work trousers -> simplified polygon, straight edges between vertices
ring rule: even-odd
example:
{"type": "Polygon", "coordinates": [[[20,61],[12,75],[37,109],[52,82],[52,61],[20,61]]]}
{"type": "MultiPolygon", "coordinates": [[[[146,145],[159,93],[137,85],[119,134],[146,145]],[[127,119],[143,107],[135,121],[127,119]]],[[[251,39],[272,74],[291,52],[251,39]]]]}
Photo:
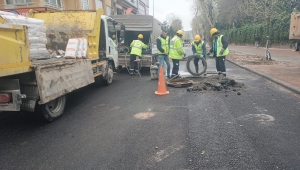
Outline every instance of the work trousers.
{"type": "Polygon", "coordinates": [[[162,66],[164,66],[164,61],[167,65],[167,76],[170,76],[170,64],[169,57],[167,55],[159,54],[158,57],[159,55],[159,60],[160,66],[164,67],[162,66]]]}
{"type": "MultiPolygon", "coordinates": [[[[194,58],[194,64],[197,68],[198,65],[198,61],[199,63],[200,58],[194,58]]],[[[205,58],[204,58],[205,60],[207,59],[205,58]]],[[[204,66],[203,62],[202,63],[204,66]]],[[[201,61],[202,61],[202,60],[201,59],[201,61]]]]}
{"type": "Polygon", "coordinates": [[[218,73],[226,74],[225,59],[226,56],[222,56],[220,57],[216,57],[216,68],[218,73]]]}
{"type": "Polygon", "coordinates": [[[137,60],[136,59],[136,57],[140,57],[134,54],[131,54],[130,57],[130,70],[131,72],[136,71],[138,71],[139,70],[138,65],[138,63],[133,61],[137,60]]]}
{"type": "Polygon", "coordinates": [[[172,59],[173,65],[172,71],[172,75],[177,75],[179,70],[179,61],[181,60],[176,59],[172,59]]]}

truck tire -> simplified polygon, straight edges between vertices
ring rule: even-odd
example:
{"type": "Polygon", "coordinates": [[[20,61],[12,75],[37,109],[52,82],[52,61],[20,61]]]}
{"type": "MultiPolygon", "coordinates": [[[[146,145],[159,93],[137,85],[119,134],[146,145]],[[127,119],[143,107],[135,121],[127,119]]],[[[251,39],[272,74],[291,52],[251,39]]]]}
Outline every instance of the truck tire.
{"type": "Polygon", "coordinates": [[[40,109],[41,113],[38,113],[42,119],[48,122],[51,122],[59,118],[63,114],[66,104],[66,97],[67,96],[63,95],[47,103],[40,106],[40,109]]]}
{"type": "Polygon", "coordinates": [[[108,67],[106,68],[108,68],[106,76],[102,79],[102,83],[106,86],[110,86],[108,85],[112,84],[113,78],[113,67],[111,63],[108,63],[108,67]]]}
{"type": "Polygon", "coordinates": [[[199,73],[193,72],[190,67],[190,62],[195,58],[198,56],[194,55],[190,55],[192,56],[188,56],[187,59],[186,65],[188,72],[194,76],[199,76],[206,72],[207,67],[207,63],[205,59],[202,57],[198,58],[201,60],[198,60],[203,62],[201,62],[203,65],[203,69],[198,71],[200,72],[199,73]]]}

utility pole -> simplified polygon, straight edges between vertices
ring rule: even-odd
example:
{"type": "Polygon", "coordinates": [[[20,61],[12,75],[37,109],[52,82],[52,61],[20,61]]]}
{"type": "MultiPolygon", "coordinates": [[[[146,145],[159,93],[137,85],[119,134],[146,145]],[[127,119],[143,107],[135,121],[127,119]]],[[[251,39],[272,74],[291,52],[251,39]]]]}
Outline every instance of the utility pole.
{"type": "Polygon", "coordinates": [[[151,43],[152,45],[154,42],[154,33],[153,35],[154,31],[154,0],[153,1],[153,15],[152,26],[152,30],[151,43]]]}
{"type": "Polygon", "coordinates": [[[111,15],[116,15],[116,1],[118,0],[112,0],[111,3],[111,15]]]}

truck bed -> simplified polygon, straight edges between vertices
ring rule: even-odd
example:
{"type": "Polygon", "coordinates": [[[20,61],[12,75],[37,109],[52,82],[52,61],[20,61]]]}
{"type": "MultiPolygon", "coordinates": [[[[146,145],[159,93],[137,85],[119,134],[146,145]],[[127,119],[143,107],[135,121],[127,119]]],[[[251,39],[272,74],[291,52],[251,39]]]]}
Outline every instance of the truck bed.
{"type": "Polygon", "coordinates": [[[58,97],[66,94],[80,88],[85,86],[94,82],[94,78],[92,70],[92,65],[90,59],[76,59],[53,58],[46,60],[38,60],[32,61],[32,65],[31,65],[34,69],[38,86],[40,98],[39,104],[44,104],[58,97]]]}

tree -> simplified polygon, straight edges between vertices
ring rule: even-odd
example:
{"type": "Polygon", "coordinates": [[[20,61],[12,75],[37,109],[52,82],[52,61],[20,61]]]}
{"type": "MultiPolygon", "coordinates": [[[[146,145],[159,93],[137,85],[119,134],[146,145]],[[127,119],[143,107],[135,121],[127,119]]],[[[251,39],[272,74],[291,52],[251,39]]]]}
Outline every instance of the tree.
{"type": "Polygon", "coordinates": [[[175,18],[171,23],[169,30],[169,36],[172,37],[176,34],[177,30],[179,30],[183,29],[182,23],[181,19],[177,18],[175,18]]]}
{"type": "Polygon", "coordinates": [[[231,28],[240,27],[242,23],[243,19],[245,19],[246,15],[244,11],[245,5],[244,0],[218,0],[217,3],[218,3],[218,7],[219,15],[218,14],[217,19],[218,23],[217,24],[219,29],[223,30],[231,28]]]}

